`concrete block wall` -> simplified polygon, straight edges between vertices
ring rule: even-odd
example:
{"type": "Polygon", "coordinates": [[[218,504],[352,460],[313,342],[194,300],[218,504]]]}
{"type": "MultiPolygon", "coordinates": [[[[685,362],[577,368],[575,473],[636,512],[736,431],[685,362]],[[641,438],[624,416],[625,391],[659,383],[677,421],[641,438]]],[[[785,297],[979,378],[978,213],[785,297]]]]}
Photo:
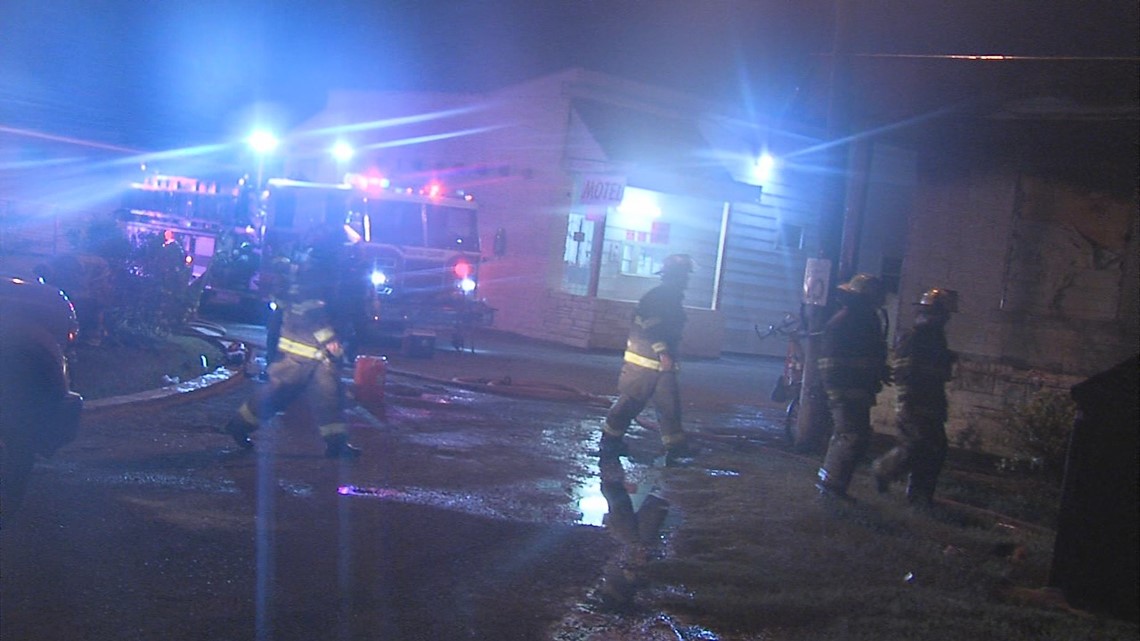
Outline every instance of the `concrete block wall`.
{"type": "MultiPolygon", "coordinates": [[[[956,378],[946,387],[951,404],[947,430],[952,442],[1003,455],[1000,434],[1002,414],[1030,399],[1038,391],[1051,389],[1066,393],[1069,387],[1133,354],[1138,348],[1136,315],[1111,314],[1118,300],[1139,288],[1126,282],[1135,280],[1134,269],[1090,271],[1094,256],[1080,252],[1081,243],[1062,243],[1042,259],[1041,250],[1017,235],[1026,233],[1024,221],[1019,228],[1019,187],[1024,181],[1017,171],[988,168],[929,176],[921,182],[910,224],[898,312],[899,329],[913,324],[912,303],[926,287],[941,286],[960,291],[959,311],[947,326],[947,340],[960,357],[956,378]],[[1047,287],[1047,270],[1077,274],[1072,283],[1053,276],[1065,289],[1047,287]]],[[[871,416],[878,431],[894,433],[895,389],[886,388],[871,416]]],[[[1050,235],[1065,237],[1064,225],[1052,225],[1050,235]]],[[[1128,251],[1136,251],[1134,237],[1128,251]]]]}
{"type": "MultiPolygon", "coordinates": [[[[545,295],[543,303],[534,307],[542,310],[541,330],[527,336],[590,350],[624,350],[635,303],[631,301],[615,301],[574,295],[550,289],[545,295]]],[[[686,308],[688,321],[681,345],[681,356],[689,358],[719,358],[723,339],[723,316],[716,311],[686,308]]]]}
{"type": "Polygon", "coordinates": [[[594,299],[595,322],[591,336],[589,347],[595,349],[607,349],[624,350],[635,304],[631,302],[600,299],[594,299]]]}
{"type": "Polygon", "coordinates": [[[538,331],[533,331],[532,337],[584,349],[591,348],[591,336],[595,323],[595,310],[597,299],[572,295],[548,289],[541,304],[534,305],[542,310],[541,319],[538,331]]]}
{"type": "MultiPolygon", "coordinates": [[[[1070,387],[1083,380],[1084,376],[1057,374],[1042,369],[1022,368],[981,359],[971,359],[967,357],[959,362],[955,370],[955,377],[947,386],[949,413],[946,429],[951,445],[998,454],[1009,455],[1014,453],[1002,444],[1000,432],[1001,420],[1006,413],[1026,403],[1038,392],[1049,391],[1067,394],[1070,387]]],[[[897,392],[895,386],[886,386],[877,399],[877,404],[871,413],[875,431],[887,434],[896,434],[897,392]]]]}

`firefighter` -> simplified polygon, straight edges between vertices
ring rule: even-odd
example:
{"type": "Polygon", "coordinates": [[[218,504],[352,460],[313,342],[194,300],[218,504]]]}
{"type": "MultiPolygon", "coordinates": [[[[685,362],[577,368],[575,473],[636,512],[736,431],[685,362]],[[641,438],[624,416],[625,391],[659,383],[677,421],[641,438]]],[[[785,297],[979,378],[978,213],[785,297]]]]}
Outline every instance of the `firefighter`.
{"type": "Polygon", "coordinates": [[[897,429],[899,433],[899,443],[872,464],[877,490],[882,493],[888,491],[890,483],[909,475],[907,498],[913,505],[928,506],[932,501],[937,479],[946,457],[948,446],[944,425],[947,418],[946,382],[950,380],[956,354],[948,348],[944,327],[957,307],[957,292],[935,287],[924,292],[916,306],[914,328],[900,336],[893,359],[893,377],[898,393],[897,429]]]}
{"type": "Polygon", "coordinates": [[[889,377],[884,325],[879,314],[885,295],[881,281],[875,276],[860,273],[838,287],[839,308],[826,323],[821,336],[818,366],[833,422],[833,430],[816,487],[822,496],[849,500],[847,490],[857,463],[866,455],[871,439],[870,411],[883,384],[889,377]]]}
{"type": "Polygon", "coordinates": [[[297,400],[307,402],[326,445],[326,455],[330,458],[355,458],[362,452],[348,442],[344,412],[344,389],[338,369],[343,357],[343,350],[331,323],[321,292],[322,276],[328,277],[322,266],[302,257],[294,282],[281,306],[281,325],[277,348],[278,357],[270,363],[267,371],[268,382],[258,387],[251,398],[242,404],[237,415],[223,428],[241,448],[250,449],[254,446],[250,435],[262,423],[297,400]]]}
{"type": "Polygon", "coordinates": [[[684,292],[695,266],[691,256],[677,253],[666,258],[660,271],[661,283],[645,294],[636,306],[618,384],[619,397],[607,413],[601,439],[599,455],[605,459],[628,455],[624,437],[632,420],[652,401],[658,417],[662,441],[666,449],[666,465],[676,465],[691,457],[694,453],[682,429],[677,357],[683,329],[686,319],[682,304],[684,292]]]}

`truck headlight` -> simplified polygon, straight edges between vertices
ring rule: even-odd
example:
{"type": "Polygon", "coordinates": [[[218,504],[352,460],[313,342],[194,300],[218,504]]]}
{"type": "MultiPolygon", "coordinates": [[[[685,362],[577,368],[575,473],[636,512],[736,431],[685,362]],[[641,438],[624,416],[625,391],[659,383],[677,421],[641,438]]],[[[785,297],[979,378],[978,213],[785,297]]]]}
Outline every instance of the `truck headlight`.
{"type": "Polygon", "coordinates": [[[385,273],[379,270],[375,270],[370,273],[369,279],[373,286],[378,287],[382,286],[386,284],[388,279],[385,273]]]}

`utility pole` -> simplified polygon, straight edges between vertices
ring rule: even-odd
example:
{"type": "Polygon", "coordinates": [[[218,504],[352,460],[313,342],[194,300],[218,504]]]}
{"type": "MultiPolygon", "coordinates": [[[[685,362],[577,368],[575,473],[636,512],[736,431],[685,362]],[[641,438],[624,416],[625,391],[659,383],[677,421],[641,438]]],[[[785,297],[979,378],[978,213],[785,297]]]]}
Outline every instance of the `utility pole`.
{"type": "Polygon", "coordinates": [[[819,260],[811,261],[805,274],[804,319],[808,335],[804,340],[804,369],[793,448],[801,452],[820,452],[824,450],[831,427],[830,414],[822,387],[818,368],[819,336],[826,322],[831,285],[837,277],[849,276],[850,265],[840,266],[841,253],[850,259],[849,252],[841,252],[845,234],[849,123],[850,115],[850,60],[849,53],[850,25],[844,0],[834,0],[834,15],[832,49],[830,56],[826,135],[831,144],[827,165],[834,172],[826,193],[820,218],[821,245],[819,260]],[[823,284],[823,296],[812,296],[810,290],[819,286],[820,270],[830,275],[823,284]],[[810,282],[813,273],[815,282],[810,282]]]}

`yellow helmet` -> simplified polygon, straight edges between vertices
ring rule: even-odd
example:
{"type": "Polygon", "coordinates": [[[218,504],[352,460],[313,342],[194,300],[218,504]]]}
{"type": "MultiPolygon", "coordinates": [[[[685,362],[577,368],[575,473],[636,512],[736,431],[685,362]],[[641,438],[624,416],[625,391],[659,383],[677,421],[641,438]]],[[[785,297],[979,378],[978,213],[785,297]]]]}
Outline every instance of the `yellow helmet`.
{"type": "Polygon", "coordinates": [[[922,293],[917,304],[918,306],[929,307],[933,311],[948,313],[958,312],[958,292],[954,290],[950,290],[941,288],[931,288],[922,293]]]}
{"type": "Polygon", "coordinates": [[[853,294],[864,296],[873,299],[879,299],[883,297],[884,293],[884,288],[882,282],[878,277],[864,273],[859,273],[852,277],[849,281],[838,286],[838,289],[853,294]]]}

